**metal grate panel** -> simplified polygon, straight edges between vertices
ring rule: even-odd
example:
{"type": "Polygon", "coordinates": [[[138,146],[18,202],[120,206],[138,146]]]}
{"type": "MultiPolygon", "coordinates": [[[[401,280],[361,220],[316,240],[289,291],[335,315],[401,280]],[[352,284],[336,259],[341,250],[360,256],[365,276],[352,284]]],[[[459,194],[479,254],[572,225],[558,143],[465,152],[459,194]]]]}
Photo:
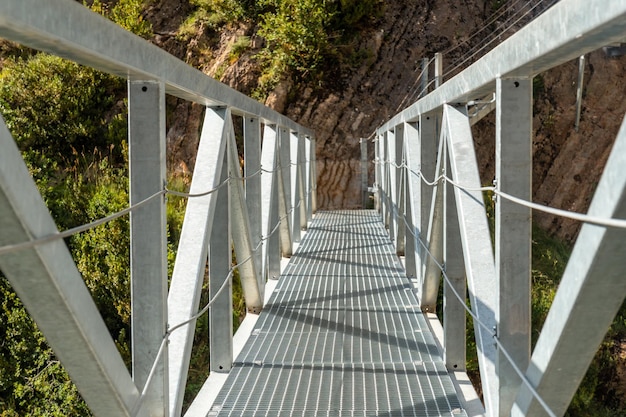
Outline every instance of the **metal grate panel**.
{"type": "Polygon", "coordinates": [[[209,415],[326,416],[446,416],[467,415],[460,407],[450,379],[405,273],[376,213],[368,211],[319,212],[279,280],[276,289],[260,316],[249,340],[239,356],[209,415]]]}

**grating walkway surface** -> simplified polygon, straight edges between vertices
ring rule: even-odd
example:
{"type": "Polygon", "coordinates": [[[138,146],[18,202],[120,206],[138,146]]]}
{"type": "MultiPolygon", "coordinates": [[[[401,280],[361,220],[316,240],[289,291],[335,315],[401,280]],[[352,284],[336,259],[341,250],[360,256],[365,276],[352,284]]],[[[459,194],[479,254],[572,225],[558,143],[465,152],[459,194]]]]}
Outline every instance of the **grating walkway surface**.
{"type": "Polygon", "coordinates": [[[348,211],[318,212],[302,242],[281,276],[275,292],[261,314],[250,339],[237,359],[227,381],[208,415],[215,416],[465,416],[431,334],[418,306],[410,284],[376,211],[348,211]]]}

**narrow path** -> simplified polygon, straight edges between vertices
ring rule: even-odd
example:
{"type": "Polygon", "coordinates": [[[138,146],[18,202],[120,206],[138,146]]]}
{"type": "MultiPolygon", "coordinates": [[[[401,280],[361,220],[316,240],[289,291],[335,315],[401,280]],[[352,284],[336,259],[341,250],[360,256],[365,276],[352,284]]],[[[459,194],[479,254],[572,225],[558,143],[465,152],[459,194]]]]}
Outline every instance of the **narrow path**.
{"type": "Polygon", "coordinates": [[[250,339],[237,359],[226,383],[215,402],[209,416],[241,415],[294,416],[464,416],[452,384],[401,264],[376,212],[363,210],[323,212],[317,214],[300,246],[283,273],[275,291],[260,317],[250,339]]]}

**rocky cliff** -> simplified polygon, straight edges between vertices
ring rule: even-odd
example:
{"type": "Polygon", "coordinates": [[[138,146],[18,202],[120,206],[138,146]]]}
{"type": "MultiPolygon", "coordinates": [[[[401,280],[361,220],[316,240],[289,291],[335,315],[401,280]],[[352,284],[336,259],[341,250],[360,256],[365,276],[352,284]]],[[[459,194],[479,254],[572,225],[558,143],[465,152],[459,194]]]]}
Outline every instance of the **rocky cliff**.
{"type": "MultiPolygon", "coordinates": [[[[529,13],[513,9],[494,18],[493,2],[481,0],[385,0],[381,16],[372,27],[362,29],[358,41],[345,47],[355,61],[352,66],[337,66],[332,75],[314,85],[297,85],[286,79],[268,98],[267,104],[297,121],[316,130],[317,135],[318,201],[320,209],[352,208],[361,207],[360,138],[370,138],[375,128],[415,99],[421,59],[433,57],[436,52],[444,52],[444,73],[477,45],[504,26],[508,27],[494,44],[512,34],[524,23],[540,12],[541,8],[528,8],[529,13]],[[508,18],[518,12],[527,16],[515,25],[510,24],[508,18]]],[[[583,111],[579,131],[574,131],[576,89],[578,62],[570,62],[538,76],[535,81],[533,167],[533,197],[535,201],[564,209],[586,211],[626,108],[624,70],[626,58],[608,58],[601,50],[586,56],[583,111]]],[[[216,36],[203,33],[184,43],[175,36],[183,18],[192,10],[187,0],[160,0],[152,3],[148,14],[157,34],[154,42],[244,93],[250,93],[256,84],[259,73],[254,57],[264,42],[256,36],[256,29],[249,25],[232,27],[216,36]],[[235,59],[230,52],[240,36],[249,36],[252,40],[250,49],[235,59]]],[[[174,109],[168,133],[171,167],[185,171],[191,169],[202,109],[183,102],[172,102],[174,109]]],[[[491,183],[493,177],[494,119],[492,114],[473,128],[484,183],[491,183]]],[[[572,241],[579,229],[579,223],[535,213],[537,222],[561,238],[572,241]]],[[[369,158],[373,160],[373,146],[369,145],[369,158]]],[[[373,164],[368,175],[373,182],[373,164]]]]}

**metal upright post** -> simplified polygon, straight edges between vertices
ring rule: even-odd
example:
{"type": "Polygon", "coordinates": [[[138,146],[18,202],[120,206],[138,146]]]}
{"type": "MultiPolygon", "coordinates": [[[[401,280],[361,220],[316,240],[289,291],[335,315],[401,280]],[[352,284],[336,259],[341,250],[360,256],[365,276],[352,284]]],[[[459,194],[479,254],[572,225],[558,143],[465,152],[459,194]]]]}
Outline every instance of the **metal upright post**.
{"type": "Polygon", "coordinates": [[[443,82],[443,57],[442,53],[436,53],[435,56],[435,89],[439,88],[440,86],[443,82]]]}
{"type": "Polygon", "coordinates": [[[307,177],[306,148],[307,140],[303,134],[298,134],[298,153],[297,157],[298,161],[298,182],[299,192],[298,196],[300,203],[299,211],[300,215],[300,221],[299,225],[301,230],[306,230],[308,225],[307,214],[307,177]]]}
{"type": "MultiPolygon", "coordinates": [[[[444,359],[447,369],[453,372],[466,370],[466,312],[463,306],[466,296],[466,285],[465,268],[456,202],[454,194],[454,186],[447,182],[444,187],[444,234],[443,257],[446,275],[450,282],[444,281],[443,298],[444,359]],[[454,293],[455,290],[462,300],[458,300],[454,293]]],[[[445,158],[447,167],[446,172],[451,172],[449,160],[446,154],[445,158]]]]}
{"type": "MultiPolygon", "coordinates": [[[[131,258],[132,356],[133,378],[139,388],[144,389],[166,331],[167,321],[167,292],[168,288],[167,271],[166,207],[164,198],[159,198],[131,213],[130,219],[131,237],[131,258]]],[[[130,202],[133,205],[162,190],[166,182],[165,119],[165,87],[163,83],[151,81],[130,81],[128,86],[129,118],[130,202]]],[[[155,374],[147,391],[149,408],[153,415],[164,415],[168,409],[167,346],[159,359],[155,374]]]]}
{"type": "Polygon", "coordinates": [[[406,170],[404,156],[404,149],[405,137],[404,124],[401,124],[395,127],[395,154],[396,166],[395,170],[396,180],[396,186],[395,190],[396,198],[397,215],[396,234],[396,253],[401,256],[404,256],[405,252],[405,234],[406,230],[405,219],[405,189],[404,184],[406,180],[405,175],[406,170]]]}
{"type": "MultiPolygon", "coordinates": [[[[495,213],[495,262],[499,290],[498,337],[520,369],[527,369],[530,357],[530,297],[531,275],[531,209],[498,197],[495,213]]],[[[530,79],[499,79],[496,82],[496,184],[497,189],[525,200],[531,200],[532,106],[532,83],[530,79]]],[[[499,414],[508,416],[520,386],[521,380],[503,354],[499,352],[497,362],[497,369],[499,377],[500,401],[499,414]]]]}
{"type": "Polygon", "coordinates": [[[420,98],[428,94],[429,72],[429,66],[430,60],[427,58],[423,58],[422,61],[421,67],[422,67],[420,87],[420,91],[419,98],[420,98]]]}
{"type": "Polygon", "coordinates": [[[387,161],[388,159],[387,170],[388,174],[387,179],[388,183],[386,188],[388,197],[389,217],[389,236],[394,243],[396,239],[397,218],[398,210],[397,191],[396,186],[397,182],[396,167],[397,163],[396,156],[396,142],[395,138],[396,136],[395,129],[393,129],[389,131],[388,130],[386,143],[387,147],[387,161]]]}
{"type": "Polygon", "coordinates": [[[306,218],[307,224],[312,220],[313,214],[314,183],[314,155],[313,155],[315,151],[314,146],[314,141],[311,137],[307,136],[305,142],[305,157],[306,165],[305,163],[306,171],[306,197],[307,203],[306,205],[307,209],[306,218]]]}
{"type": "Polygon", "coordinates": [[[290,134],[289,130],[282,127],[278,129],[278,144],[280,172],[279,173],[279,209],[281,222],[280,231],[281,250],[284,257],[291,257],[293,249],[292,244],[292,232],[291,234],[292,224],[291,185],[290,152],[290,134]]]}
{"type": "MultiPolygon", "coordinates": [[[[438,119],[439,115],[435,113],[429,113],[431,114],[421,115],[419,121],[419,156],[417,156],[419,174],[425,179],[430,182],[436,178],[437,144],[438,119]]],[[[428,231],[429,220],[433,190],[433,186],[426,184],[420,177],[421,187],[419,198],[420,210],[420,216],[414,220],[419,231],[419,235],[422,242],[426,244],[426,238],[428,231]]],[[[425,250],[420,243],[418,250],[420,255],[419,264],[419,280],[423,281],[424,266],[428,256],[425,250]]]]}
{"type": "Polygon", "coordinates": [[[263,168],[262,183],[263,190],[262,195],[263,200],[261,214],[263,231],[266,241],[263,247],[263,258],[264,262],[263,273],[266,274],[268,279],[278,279],[280,272],[280,239],[279,235],[275,229],[279,223],[279,186],[278,182],[280,177],[277,171],[278,167],[277,130],[276,126],[265,125],[262,149],[262,156],[261,167],[263,168]]]}
{"type": "Polygon", "coordinates": [[[317,212],[317,196],[316,192],[317,188],[317,171],[316,148],[316,140],[313,136],[310,139],[310,149],[309,156],[310,154],[311,183],[311,216],[317,212]]]}
{"type": "Polygon", "coordinates": [[[405,259],[407,276],[416,278],[420,276],[421,266],[421,262],[418,255],[422,251],[419,243],[420,233],[421,204],[420,200],[421,192],[423,185],[419,175],[420,157],[420,150],[419,133],[417,123],[410,123],[406,122],[404,127],[405,135],[405,158],[407,166],[406,191],[406,213],[407,227],[405,243],[405,259]]]}
{"type": "MultiPolygon", "coordinates": [[[[260,122],[258,118],[250,116],[243,117],[244,137],[244,155],[245,197],[249,213],[260,213],[262,201],[261,188],[261,139],[260,122]]],[[[262,252],[260,247],[257,247],[261,244],[262,230],[261,217],[256,215],[249,216],[250,222],[250,229],[251,243],[254,248],[258,248],[254,255],[254,262],[256,262],[257,271],[261,271],[262,265],[262,252]]],[[[259,281],[258,286],[263,295],[265,284],[265,278],[263,273],[258,274],[259,281]]]]}
{"type": "Polygon", "coordinates": [[[576,111],[575,127],[575,131],[578,133],[581,114],[582,104],[583,86],[584,80],[585,58],[583,54],[579,59],[579,70],[577,88],[576,111]]]}
{"type": "Polygon", "coordinates": [[[292,223],[292,242],[300,242],[301,236],[301,213],[300,206],[302,203],[300,199],[301,172],[299,164],[299,156],[300,144],[298,132],[289,132],[290,154],[291,188],[291,205],[293,211],[291,215],[292,223]]]}
{"type": "Polygon", "coordinates": [[[367,208],[368,204],[368,144],[368,140],[365,138],[360,138],[361,162],[360,166],[361,170],[361,180],[362,202],[362,208],[367,208]]]}
{"type": "MultiPolygon", "coordinates": [[[[209,315],[210,372],[227,372],[231,370],[233,359],[232,322],[232,277],[230,273],[232,259],[231,232],[229,210],[229,205],[236,202],[230,202],[228,188],[222,188],[218,192],[209,246],[209,298],[214,301],[210,308],[209,315]]],[[[229,164],[223,163],[221,176],[221,180],[228,178],[229,164]]],[[[227,119],[227,123],[231,122],[227,119]]]]}

